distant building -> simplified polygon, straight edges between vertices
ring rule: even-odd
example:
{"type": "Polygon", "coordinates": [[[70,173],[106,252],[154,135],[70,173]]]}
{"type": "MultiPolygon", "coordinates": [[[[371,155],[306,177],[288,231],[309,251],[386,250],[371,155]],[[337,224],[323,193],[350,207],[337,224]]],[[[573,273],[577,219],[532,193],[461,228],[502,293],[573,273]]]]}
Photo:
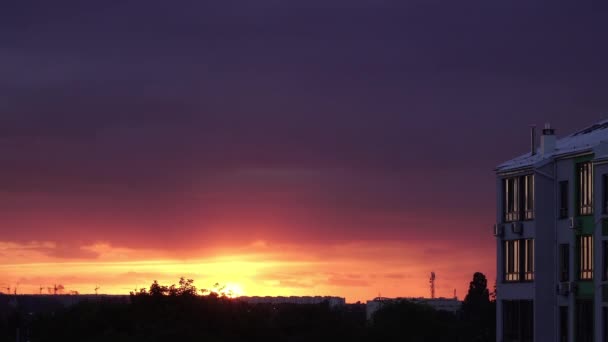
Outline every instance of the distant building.
{"type": "Polygon", "coordinates": [[[530,152],[497,166],[496,186],[497,200],[496,224],[494,228],[497,249],[497,341],[554,341],[565,342],[608,341],[608,216],[608,121],[602,121],[558,140],[550,126],[546,124],[540,139],[540,148],[536,147],[533,130],[530,152]]]}
{"type": "Polygon", "coordinates": [[[438,311],[446,311],[456,313],[461,308],[462,302],[455,298],[424,298],[420,297],[400,298],[387,298],[379,297],[367,302],[366,307],[366,318],[370,320],[375,312],[381,309],[385,305],[391,303],[397,303],[401,301],[405,301],[413,303],[427,305],[438,311]]]}
{"type": "Polygon", "coordinates": [[[274,297],[268,296],[263,297],[257,296],[250,297],[244,296],[236,298],[239,300],[251,304],[320,304],[326,302],[328,303],[330,307],[341,307],[345,305],[345,298],[340,297],[318,296],[292,296],[288,297],[278,296],[274,297]]]}
{"type": "Polygon", "coordinates": [[[10,295],[0,294],[0,315],[12,309],[18,308],[25,312],[37,313],[42,312],[50,312],[75,305],[82,302],[90,302],[94,303],[98,302],[111,303],[130,303],[130,295],[10,295]]]}

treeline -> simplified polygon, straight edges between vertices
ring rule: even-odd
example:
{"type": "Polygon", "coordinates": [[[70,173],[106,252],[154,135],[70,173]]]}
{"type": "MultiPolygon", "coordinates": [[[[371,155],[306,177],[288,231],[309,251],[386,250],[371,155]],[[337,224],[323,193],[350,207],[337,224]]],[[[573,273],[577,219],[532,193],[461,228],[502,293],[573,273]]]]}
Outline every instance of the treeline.
{"type": "Polygon", "coordinates": [[[439,341],[494,341],[494,305],[490,300],[484,276],[476,272],[461,312],[455,314],[434,310],[428,306],[404,302],[388,304],[376,313],[370,323],[365,320],[365,305],[348,305],[344,307],[330,307],[329,303],[314,305],[290,304],[250,304],[232,299],[221,293],[210,291],[205,296],[199,295],[191,280],[181,279],[179,285],[163,286],[155,282],[148,288],[131,294],[131,303],[83,302],[71,307],[34,315],[16,310],[0,318],[0,341],[17,341],[17,332],[21,341],[72,341],[85,342],[108,341],[245,341],[410,341],[414,342],[439,341]]]}

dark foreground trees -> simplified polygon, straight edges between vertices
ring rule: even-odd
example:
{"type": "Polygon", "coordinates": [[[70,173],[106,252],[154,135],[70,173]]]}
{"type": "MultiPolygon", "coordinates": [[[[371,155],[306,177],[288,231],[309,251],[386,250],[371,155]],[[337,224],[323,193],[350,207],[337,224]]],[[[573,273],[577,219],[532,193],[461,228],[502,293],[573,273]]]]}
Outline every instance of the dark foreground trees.
{"type": "Polygon", "coordinates": [[[374,315],[372,324],[369,328],[371,337],[372,335],[376,341],[393,341],[428,342],[432,341],[441,342],[448,342],[469,341],[469,334],[464,330],[463,325],[458,316],[449,312],[433,310],[430,306],[403,301],[397,303],[389,304],[385,306],[374,315]]]}
{"type": "MultiPolygon", "coordinates": [[[[109,341],[247,341],[427,341],[485,341],[479,331],[493,330],[493,327],[478,326],[486,321],[479,320],[481,308],[486,304],[465,306],[461,314],[436,311],[429,307],[404,301],[387,305],[376,313],[370,323],[365,320],[364,305],[353,305],[334,309],[327,303],[315,305],[275,304],[263,304],[251,305],[214,292],[204,296],[199,295],[191,280],[181,279],[179,285],[165,286],[154,282],[149,288],[131,294],[130,303],[99,301],[85,302],[66,308],[55,308],[51,311],[32,315],[17,311],[11,313],[11,320],[0,320],[0,336],[0,341],[15,341],[15,325],[20,325],[22,336],[33,342],[44,341],[73,341],[86,342],[109,341]]],[[[472,297],[467,296],[469,303],[478,303],[472,297]]],[[[484,303],[483,297],[479,302],[484,303]]]]}
{"type": "Polygon", "coordinates": [[[370,340],[386,341],[437,342],[447,341],[486,342],[495,341],[495,302],[490,300],[490,296],[485,275],[477,272],[470,283],[469,290],[460,311],[455,314],[443,311],[436,311],[429,306],[403,301],[386,305],[374,315],[373,321],[368,330],[370,340]]]}
{"type": "Polygon", "coordinates": [[[473,279],[470,284],[468,293],[463,302],[462,309],[463,320],[468,325],[467,330],[471,333],[471,342],[484,341],[495,341],[495,324],[496,316],[495,312],[496,308],[495,301],[490,301],[490,294],[487,285],[487,280],[484,274],[477,272],[473,275],[473,279]]]}

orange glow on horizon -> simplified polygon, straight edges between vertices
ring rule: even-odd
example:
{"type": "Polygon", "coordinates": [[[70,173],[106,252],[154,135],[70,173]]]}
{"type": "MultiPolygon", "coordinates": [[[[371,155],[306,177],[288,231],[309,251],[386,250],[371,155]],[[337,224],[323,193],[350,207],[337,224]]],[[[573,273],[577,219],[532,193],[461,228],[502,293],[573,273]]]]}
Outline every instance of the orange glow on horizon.
{"type": "Polygon", "coordinates": [[[164,285],[176,284],[181,276],[195,280],[194,285],[199,289],[214,289],[212,285],[218,283],[226,287],[222,290],[231,297],[246,296],[344,296],[348,302],[364,301],[380,295],[387,297],[408,296],[428,296],[428,274],[432,268],[437,274],[437,296],[451,297],[455,288],[462,300],[474,272],[479,271],[486,273],[490,289],[494,281],[493,258],[484,259],[472,252],[465,252],[457,258],[439,251],[431,252],[400,242],[366,242],[325,245],[275,245],[271,243],[256,241],[245,248],[235,249],[231,252],[229,248],[224,249],[220,255],[209,257],[175,258],[165,251],[143,250],[113,247],[102,242],[80,249],[95,251],[98,256],[94,259],[67,260],[50,256],[40,246],[53,249],[53,245],[37,242],[28,244],[0,243],[0,253],[7,256],[4,264],[0,264],[0,271],[4,276],[0,283],[0,290],[17,287],[19,293],[47,293],[54,284],[63,284],[66,293],[76,291],[82,294],[93,294],[96,284],[100,286],[99,293],[112,294],[127,294],[135,289],[146,288],[155,280],[164,285]]]}

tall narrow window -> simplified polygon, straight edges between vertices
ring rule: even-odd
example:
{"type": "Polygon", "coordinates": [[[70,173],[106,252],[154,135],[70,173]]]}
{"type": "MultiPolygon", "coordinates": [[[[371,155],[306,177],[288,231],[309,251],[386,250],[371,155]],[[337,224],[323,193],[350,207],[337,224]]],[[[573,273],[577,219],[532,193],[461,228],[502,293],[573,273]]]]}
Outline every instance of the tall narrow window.
{"type": "Polygon", "coordinates": [[[608,214],[608,175],[604,174],[602,177],[602,209],[604,214],[608,214]]]}
{"type": "Polygon", "coordinates": [[[534,339],[534,333],[533,300],[520,300],[520,306],[521,328],[519,341],[526,342],[532,342],[534,339]]]}
{"type": "Polygon", "coordinates": [[[520,281],[520,240],[506,240],[505,243],[505,281],[520,281]]]}
{"type": "Polygon", "coordinates": [[[578,198],[579,210],[579,215],[589,215],[593,213],[593,177],[592,166],[590,162],[578,164],[578,176],[579,194],[578,198]]]}
{"type": "Polygon", "coordinates": [[[602,280],[606,281],[607,279],[608,281],[608,240],[604,240],[602,243],[602,259],[603,263],[602,268],[602,280]]]}
{"type": "Polygon", "coordinates": [[[568,342],[569,331],[568,326],[568,307],[566,306],[560,306],[559,309],[560,323],[559,321],[560,327],[560,336],[559,341],[562,342],[568,342]]]}
{"type": "Polygon", "coordinates": [[[534,239],[528,239],[524,241],[524,280],[529,281],[534,280],[534,239]]]}
{"type": "Polygon", "coordinates": [[[505,300],[503,303],[503,336],[502,340],[506,342],[518,341],[523,342],[529,342],[533,341],[534,330],[533,301],[529,300],[505,300]]]}
{"type": "Polygon", "coordinates": [[[593,300],[585,299],[577,299],[575,303],[575,319],[576,317],[575,330],[576,337],[575,341],[580,342],[593,342],[594,328],[594,305],[593,300]]]}
{"type": "Polygon", "coordinates": [[[579,238],[579,276],[579,280],[589,280],[593,279],[593,235],[580,235],[579,238]]]}
{"type": "Polygon", "coordinates": [[[560,264],[560,281],[562,282],[566,282],[570,280],[569,265],[569,244],[560,244],[559,250],[560,264]]]}
{"type": "Polygon", "coordinates": [[[560,182],[559,183],[559,202],[560,206],[559,209],[559,217],[562,218],[568,218],[569,216],[569,185],[568,181],[562,181],[560,182]]]}
{"type": "Polygon", "coordinates": [[[523,177],[523,199],[524,215],[524,219],[529,220],[534,218],[534,175],[527,175],[523,177]]]}
{"type": "Polygon", "coordinates": [[[521,333],[520,334],[521,319],[519,309],[519,301],[514,301],[504,300],[502,305],[503,309],[503,340],[508,341],[516,341],[520,339],[521,333]]]}
{"type": "Polygon", "coordinates": [[[519,179],[516,177],[505,179],[504,183],[505,205],[504,207],[505,211],[505,221],[508,222],[515,221],[519,219],[519,195],[519,179]]]}
{"type": "Polygon", "coordinates": [[[608,341],[608,307],[603,307],[603,341],[608,341]]]}

